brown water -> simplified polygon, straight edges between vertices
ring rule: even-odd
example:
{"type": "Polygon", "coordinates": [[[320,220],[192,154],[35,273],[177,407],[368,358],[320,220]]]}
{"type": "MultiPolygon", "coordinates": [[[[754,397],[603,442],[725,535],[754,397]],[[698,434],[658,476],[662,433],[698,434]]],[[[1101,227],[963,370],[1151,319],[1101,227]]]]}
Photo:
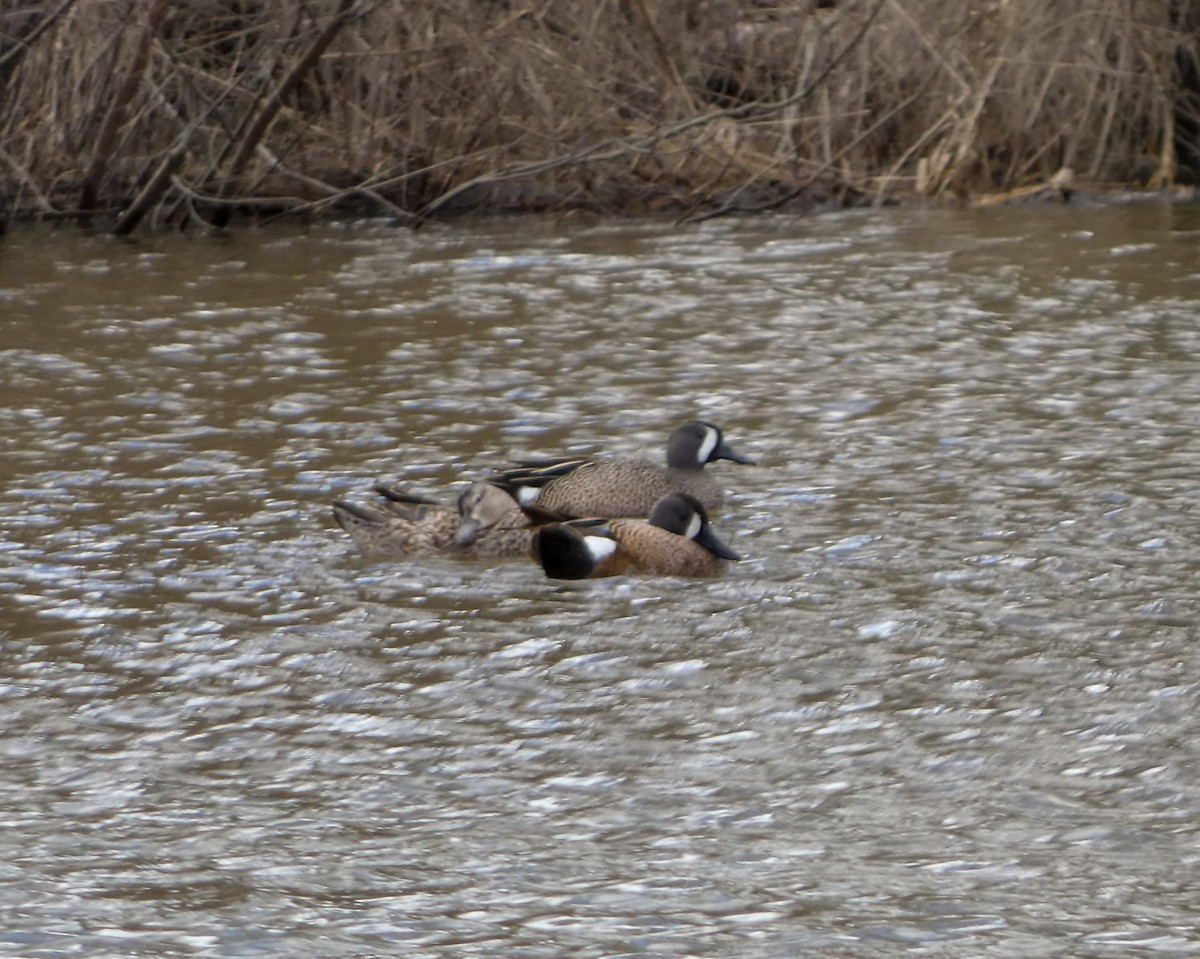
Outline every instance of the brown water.
{"type": "Polygon", "coordinates": [[[369,224],[207,239],[157,238],[126,244],[66,231],[16,230],[0,244],[0,718],[0,954],[15,956],[878,957],[1195,955],[1200,949],[1199,600],[1200,208],[1133,205],[926,213],[910,211],[673,226],[555,226],[518,221],[408,233],[369,224]],[[695,415],[714,420],[757,465],[713,468],[734,494],[718,533],[748,557],[721,580],[551,583],[526,564],[378,563],[358,556],[327,514],[332,498],[366,498],[376,477],[438,492],[470,470],[522,453],[659,451],[670,427],[695,415]]]}

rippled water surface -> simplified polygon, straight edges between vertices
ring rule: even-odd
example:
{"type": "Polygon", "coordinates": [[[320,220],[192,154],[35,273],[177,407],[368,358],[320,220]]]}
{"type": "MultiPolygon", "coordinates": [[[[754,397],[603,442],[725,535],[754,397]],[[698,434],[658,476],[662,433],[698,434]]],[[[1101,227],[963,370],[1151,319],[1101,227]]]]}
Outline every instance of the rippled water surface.
{"type": "Polygon", "coordinates": [[[1199,600],[1200,208],[1138,204],[927,213],[907,211],[700,225],[555,225],[513,221],[406,232],[370,225],[119,243],[70,231],[16,230],[0,242],[0,769],[0,954],[16,956],[877,957],[1192,955],[1200,951],[1199,600]],[[760,465],[711,467],[732,493],[717,529],[746,558],[721,579],[553,583],[525,563],[378,562],[358,555],[328,515],[332,498],[367,500],[377,478],[432,493],[510,455],[661,450],[669,429],[700,415],[760,465]]]}

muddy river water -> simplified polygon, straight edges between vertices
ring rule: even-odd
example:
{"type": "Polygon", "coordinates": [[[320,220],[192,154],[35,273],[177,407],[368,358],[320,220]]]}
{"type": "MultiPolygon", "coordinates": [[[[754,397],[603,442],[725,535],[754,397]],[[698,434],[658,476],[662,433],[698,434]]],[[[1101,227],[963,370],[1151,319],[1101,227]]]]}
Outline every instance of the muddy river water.
{"type": "Polygon", "coordinates": [[[0,956],[600,958],[605,957],[1174,956],[1200,953],[1200,205],[1138,203],[966,211],[907,210],[678,225],[500,221],[407,232],[372,223],[118,242],[68,229],[14,228],[0,247],[0,956]],[[720,579],[553,582],[524,562],[379,561],[359,555],[328,514],[333,498],[369,501],[376,479],[435,494],[515,455],[601,452],[660,455],[670,428],[699,416],[759,464],[709,467],[731,493],[715,527],[745,558],[720,579]]]}

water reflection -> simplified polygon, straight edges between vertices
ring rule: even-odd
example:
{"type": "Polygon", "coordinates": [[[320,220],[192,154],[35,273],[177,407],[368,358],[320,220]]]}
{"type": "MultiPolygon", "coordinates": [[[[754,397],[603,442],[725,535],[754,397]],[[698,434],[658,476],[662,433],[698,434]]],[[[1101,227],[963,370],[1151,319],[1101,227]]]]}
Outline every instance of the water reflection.
{"type": "Polygon", "coordinates": [[[520,222],[408,234],[365,225],[209,241],[162,236],[133,245],[33,229],[0,249],[0,396],[7,411],[0,504],[0,691],[5,711],[0,951],[34,955],[321,954],[881,956],[943,948],[979,956],[1132,950],[1191,955],[1200,944],[1185,876],[1195,838],[1196,429],[1200,221],[1194,207],[1139,206],[847,215],[813,220],[575,228],[520,222]],[[718,582],[549,583],[524,563],[364,562],[327,518],[330,499],[364,494],[376,477],[431,491],[513,453],[658,450],[669,426],[697,415],[719,422],[760,467],[715,466],[734,494],[719,535],[748,558],[718,582]]]}

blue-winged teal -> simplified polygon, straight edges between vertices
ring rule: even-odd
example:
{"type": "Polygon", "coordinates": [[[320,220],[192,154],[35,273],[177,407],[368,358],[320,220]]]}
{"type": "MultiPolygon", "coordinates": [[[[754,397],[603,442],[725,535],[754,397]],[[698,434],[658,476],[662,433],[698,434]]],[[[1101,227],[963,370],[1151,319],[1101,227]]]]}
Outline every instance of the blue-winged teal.
{"type": "Polygon", "coordinates": [[[375,506],[362,506],[341,501],[333,503],[334,520],[345,530],[364,553],[396,557],[439,555],[474,559],[529,556],[532,534],[527,519],[510,495],[482,479],[469,485],[458,498],[456,507],[377,485],[376,490],[384,499],[375,506]]]}
{"type": "MultiPolygon", "coordinates": [[[[532,555],[549,577],[559,579],[597,578],[630,573],[636,574],[699,577],[715,576],[724,570],[725,561],[741,559],[712,530],[704,507],[698,500],[685,494],[673,493],[658,499],[648,521],[629,519],[567,521],[538,526],[533,535],[532,555]]],[[[536,516],[537,507],[529,507],[530,513],[536,516]]]]}
{"type": "Polygon", "coordinates": [[[725,441],[719,428],[707,422],[693,421],[676,428],[670,435],[667,446],[667,464],[665,468],[644,459],[621,457],[531,460],[521,461],[517,467],[501,471],[488,479],[525,505],[534,504],[567,517],[647,517],[660,498],[672,492],[686,493],[711,510],[723,502],[723,491],[702,468],[708,463],[721,458],[748,465],[755,462],[735,452],[725,441]]]}

